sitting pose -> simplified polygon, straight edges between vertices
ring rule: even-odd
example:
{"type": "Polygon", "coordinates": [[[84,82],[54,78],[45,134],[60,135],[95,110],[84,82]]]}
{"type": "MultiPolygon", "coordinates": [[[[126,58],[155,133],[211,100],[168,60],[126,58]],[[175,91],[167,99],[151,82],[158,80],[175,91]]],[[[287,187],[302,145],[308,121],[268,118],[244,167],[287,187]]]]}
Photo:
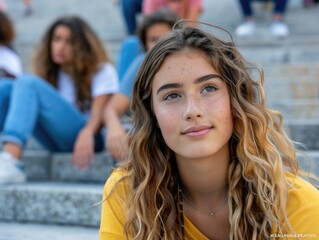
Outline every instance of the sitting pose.
{"type": "Polygon", "coordinates": [[[26,175],[23,169],[23,164],[20,160],[23,148],[28,138],[32,135],[50,151],[59,152],[73,152],[73,160],[75,165],[81,168],[87,168],[94,157],[94,151],[100,151],[104,149],[104,143],[101,131],[102,123],[102,111],[110,96],[118,90],[118,80],[115,68],[110,62],[99,39],[89,26],[80,17],[61,17],[51,25],[45,35],[39,47],[35,57],[33,69],[35,75],[23,74],[14,81],[0,80],[0,119],[1,143],[3,143],[3,150],[0,154],[0,183],[17,183],[26,181],[26,175]]]}
{"type": "Polygon", "coordinates": [[[126,161],[113,172],[105,185],[100,228],[100,240],[131,239],[190,239],[194,240],[221,239],[275,239],[280,238],[301,239],[319,236],[319,191],[312,185],[300,177],[295,146],[284,132],[281,115],[266,106],[263,84],[263,73],[260,80],[254,80],[251,74],[252,66],[245,61],[233,43],[221,41],[214,36],[195,28],[187,27],[174,30],[156,44],[147,55],[137,76],[132,99],[132,109],[133,127],[129,134],[129,153],[126,161]]]}
{"type": "MultiPolygon", "coordinates": [[[[273,0],[274,4],[274,6],[272,20],[271,24],[269,29],[271,34],[277,37],[284,37],[288,35],[289,33],[289,29],[286,23],[283,21],[287,6],[288,0],[273,0]]],[[[235,31],[237,36],[247,36],[252,35],[254,34],[256,30],[256,26],[253,9],[252,4],[253,0],[239,0],[240,6],[242,10],[244,17],[245,18],[243,23],[238,26],[235,31]]],[[[262,0],[265,1],[267,0],[262,0]]]]}
{"type": "Polygon", "coordinates": [[[138,55],[129,67],[120,82],[120,87],[119,92],[113,95],[110,100],[105,109],[104,116],[104,123],[108,130],[106,138],[106,150],[116,159],[121,160],[126,155],[127,145],[124,141],[126,132],[131,126],[129,123],[123,124],[121,122],[121,117],[129,110],[130,100],[132,94],[134,81],[141,64],[145,57],[145,53],[154,46],[159,39],[171,31],[173,25],[177,22],[178,18],[174,13],[163,9],[144,17],[137,31],[139,38],[143,46],[143,52],[138,55]]]}

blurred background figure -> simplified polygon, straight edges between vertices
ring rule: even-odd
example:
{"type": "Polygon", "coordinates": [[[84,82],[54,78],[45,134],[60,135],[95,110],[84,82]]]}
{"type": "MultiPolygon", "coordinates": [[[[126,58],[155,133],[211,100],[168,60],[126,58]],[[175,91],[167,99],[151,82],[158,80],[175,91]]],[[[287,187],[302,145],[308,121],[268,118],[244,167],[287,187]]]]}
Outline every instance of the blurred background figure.
{"type": "Polygon", "coordinates": [[[120,0],[121,2],[121,6],[123,17],[125,21],[126,30],[129,35],[132,35],[136,33],[137,22],[138,20],[138,15],[141,13],[142,9],[142,0],[120,0]]]}
{"type": "MultiPolygon", "coordinates": [[[[273,10],[272,21],[270,25],[269,30],[271,34],[277,37],[284,37],[289,35],[289,29],[287,25],[283,20],[286,9],[287,4],[288,0],[273,0],[274,6],[273,10]]],[[[253,0],[239,0],[240,5],[242,12],[244,16],[244,22],[236,28],[235,32],[237,36],[248,36],[254,34],[256,29],[256,24],[253,11],[252,4],[253,0]]],[[[268,0],[264,0],[261,2],[269,2],[268,0]]]]}
{"type": "Polygon", "coordinates": [[[14,28],[13,23],[7,14],[1,11],[0,12],[0,79],[4,77],[10,78],[14,78],[20,74],[22,70],[21,62],[20,59],[16,53],[13,49],[13,41],[15,37],[15,32],[14,28]]]}
{"type": "MultiPolygon", "coordinates": [[[[28,16],[32,14],[33,13],[32,0],[23,0],[24,8],[24,12],[23,12],[25,16],[28,16]]],[[[6,11],[7,9],[7,5],[5,0],[0,0],[0,11],[6,11]]]]}
{"type": "MultiPolygon", "coordinates": [[[[186,19],[192,21],[197,21],[199,18],[203,10],[203,4],[202,0],[144,0],[143,3],[143,15],[147,15],[153,12],[162,8],[167,8],[174,12],[180,17],[183,19],[186,19]]],[[[191,24],[189,25],[193,25],[195,24],[191,24]]]]}
{"type": "Polygon", "coordinates": [[[0,141],[3,145],[3,149],[0,153],[0,184],[19,183],[27,181],[24,169],[24,164],[20,161],[22,152],[28,139],[32,134],[47,150],[54,152],[73,152],[73,165],[85,170],[94,159],[94,152],[104,150],[104,140],[101,130],[102,124],[102,112],[110,96],[118,90],[118,80],[116,72],[108,57],[100,40],[87,23],[79,17],[71,16],[69,17],[60,17],[49,27],[37,49],[34,60],[33,71],[34,75],[30,74],[20,75],[14,82],[4,79],[0,80],[0,128],[1,136],[0,141]]]}
{"type": "Polygon", "coordinates": [[[175,13],[166,9],[161,9],[143,17],[137,31],[138,38],[135,42],[140,42],[141,51],[139,55],[131,57],[135,60],[130,64],[120,80],[120,86],[119,93],[114,94],[111,98],[105,109],[104,116],[104,123],[107,128],[106,145],[107,150],[115,159],[122,160],[126,154],[127,146],[124,142],[126,131],[131,128],[130,122],[125,125],[122,125],[121,120],[123,114],[128,112],[130,104],[130,100],[133,90],[134,80],[141,65],[145,57],[145,53],[153,47],[159,39],[171,31],[172,27],[177,21],[179,19],[175,13]]]}
{"type": "Polygon", "coordinates": [[[7,8],[5,0],[0,0],[0,11],[6,11],[7,8]]]}
{"type": "Polygon", "coordinates": [[[312,7],[319,3],[319,0],[304,0],[303,3],[304,3],[304,7],[308,8],[306,7],[312,7]]]}
{"type": "Polygon", "coordinates": [[[24,15],[27,16],[31,15],[33,13],[32,0],[23,0],[24,8],[24,15]]]}

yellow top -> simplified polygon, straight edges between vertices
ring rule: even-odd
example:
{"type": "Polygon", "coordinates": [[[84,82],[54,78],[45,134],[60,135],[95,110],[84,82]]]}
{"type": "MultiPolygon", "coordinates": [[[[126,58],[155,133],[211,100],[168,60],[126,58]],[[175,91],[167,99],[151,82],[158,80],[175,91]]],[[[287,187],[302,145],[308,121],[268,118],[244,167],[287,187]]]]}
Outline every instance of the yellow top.
{"type": "MultiPolygon", "coordinates": [[[[294,178],[293,174],[287,173],[286,176],[288,181],[294,183],[295,188],[289,189],[287,205],[287,212],[288,218],[296,234],[288,234],[285,236],[281,236],[278,234],[271,234],[270,239],[297,239],[298,236],[301,240],[311,239],[312,240],[319,239],[319,191],[312,185],[306,181],[298,177],[294,178]]],[[[115,170],[107,181],[104,188],[104,194],[103,199],[108,198],[103,201],[102,208],[100,232],[100,240],[125,240],[125,235],[123,232],[123,225],[125,221],[124,206],[125,200],[129,193],[129,179],[125,177],[122,181],[118,181],[125,176],[125,172],[120,170],[115,170]],[[115,187],[113,186],[117,183],[115,187]]],[[[184,214],[185,234],[186,239],[193,240],[208,240],[191,222],[184,214]]]]}

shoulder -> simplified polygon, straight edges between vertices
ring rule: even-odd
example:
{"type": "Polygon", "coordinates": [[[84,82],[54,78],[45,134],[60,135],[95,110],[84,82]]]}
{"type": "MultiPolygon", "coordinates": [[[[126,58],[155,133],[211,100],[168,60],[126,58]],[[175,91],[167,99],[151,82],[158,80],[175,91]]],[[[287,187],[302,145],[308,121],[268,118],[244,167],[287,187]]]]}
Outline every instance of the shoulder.
{"type": "Polygon", "coordinates": [[[125,197],[128,193],[129,188],[129,184],[130,184],[128,175],[126,171],[121,169],[115,169],[113,171],[108,179],[105,184],[104,189],[104,194],[106,198],[106,199],[115,193],[117,195],[121,197],[125,197]]]}
{"type": "Polygon", "coordinates": [[[115,67],[110,63],[103,63],[99,66],[99,70],[94,74],[92,81],[92,96],[96,97],[100,95],[113,93],[118,91],[119,85],[119,83],[117,73],[115,67]]]}
{"type": "Polygon", "coordinates": [[[312,204],[316,199],[319,205],[319,190],[315,187],[309,182],[300,177],[294,175],[290,173],[286,173],[286,179],[291,185],[288,192],[288,201],[292,203],[292,202],[298,205],[305,205],[312,204]]]}
{"type": "Polygon", "coordinates": [[[291,185],[288,191],[287,208],[287,215],[290,222],[292,226],[296,233],[314,233],[319,234],[319,190],[315,188],[312,184],[305,180],[300,177],[294,175],[290,173],[286,173],[286,179],[291,185]],[[314,232],[313,231],[314,229],[318,229],[314,232]]]}
{"type": "Polygon", "coordinates": [[[101,75],[108,75],[108,76],[112,75],[116,75],[116,70],[114,66],[110,63],[106,62],[107,63],[101,63],[99,67],[94,76],[95,77],[99,77],[101,75]]]}
{"type": "Polygon", "coordinates": [[[0,46],[0,67],[2,67],[4,68],[11,73],[17,75],[21,73],[21,64],[20,59],[16,53],[12,50],[9,48],[4,46],[0,46]]]}
{"type": "Polygon", "coordinates": [[[126,172],[122,170],[116,169],[112,173],[108,179],[105,184],[103,197],[102,204],[101,216],[100,233],[100,239],[124,239],[124,235],[123,228],[126,216],[125,209],[125,203],[128,196],[130,188],[129,187],[130,182],[126,172]]]}

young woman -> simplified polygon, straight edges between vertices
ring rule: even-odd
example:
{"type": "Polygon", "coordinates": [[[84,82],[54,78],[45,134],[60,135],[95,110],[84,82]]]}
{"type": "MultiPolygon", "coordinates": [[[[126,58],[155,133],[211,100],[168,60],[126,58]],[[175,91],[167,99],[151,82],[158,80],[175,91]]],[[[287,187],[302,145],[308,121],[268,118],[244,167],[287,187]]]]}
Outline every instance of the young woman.
{"type": "Polygon", "coordinates": [[[296,149],[283,130],[281,114],[266,107],[262,73],[260,82],[251,77],[251,67],[242,57],[232,42],[224,42],[209,34],[195,28],[188,27],[174,31],[155,45],[146,57],[136,79],[132,101],[133,127],[130,133],[130,146],[128,159],[119,169],[114,171],[105,185],[100,232],[100,239],[228,239],[268,239],[281,237],[296,238],[297,234],[319,237],[319,190],[298,176],[298,163],[296,157],[296,149]]]}
{"type": "Polygon", "coordinates": [[[19,57],[18,56],[12,49],[12,47],[13,41],[15,37],[15,33],[13,24],[11,20],[4,12],[0,11],[0,67],[0,79],[4,77],[13,78],[14,78],[20,74],[22,70],[21,62],[19,57]]]}
{"type": "Polygon", "coordinates": [[[158,40],[169,32],[177,21],[178,17],[173,12],[163,9],[146,16],[144,16],[138,28],[137,35],[138,35],[143,47],[143,51],[133,62],[128,69],[123,78],[120,85],[119,92],[113,95],[106,107],[104,113],[104,123],[108,130],[106,137],[106,149],[114,158],[119,160],[123,159],[127,151],[127,144],[124,143],[126,132],[132,126],[129,124],[122,125],[121,120],[121,116],[129,110],[130,101],[133,91],[134,80],[141,65],[145,57],[145,53],[155,45],[158,40]]]}
{"type": "Polygon", "coordinates": [[[81,168],[87,168],[94,157],[94,151],[102,150],[104,145],[101,129],[102,123],[102,111],[110,96],[118,90],[118,79],[114,68],[105,52],[101,42],[86,22],[75,16],[63,17],[54,22],[45,34],[36,54],[33,68],[35,75],[22,75],[14,82],[5,80],[0,82],[0,130],[2,130],[1,141],[3,145],[3,150],[0,154],[0,183],[12,183],[25,181],[25,174],[23,170],[23,165],[20,160],[24,145],[31,134],[50,151],[68,152],[73,151],[74,164],[81,168]]]}

